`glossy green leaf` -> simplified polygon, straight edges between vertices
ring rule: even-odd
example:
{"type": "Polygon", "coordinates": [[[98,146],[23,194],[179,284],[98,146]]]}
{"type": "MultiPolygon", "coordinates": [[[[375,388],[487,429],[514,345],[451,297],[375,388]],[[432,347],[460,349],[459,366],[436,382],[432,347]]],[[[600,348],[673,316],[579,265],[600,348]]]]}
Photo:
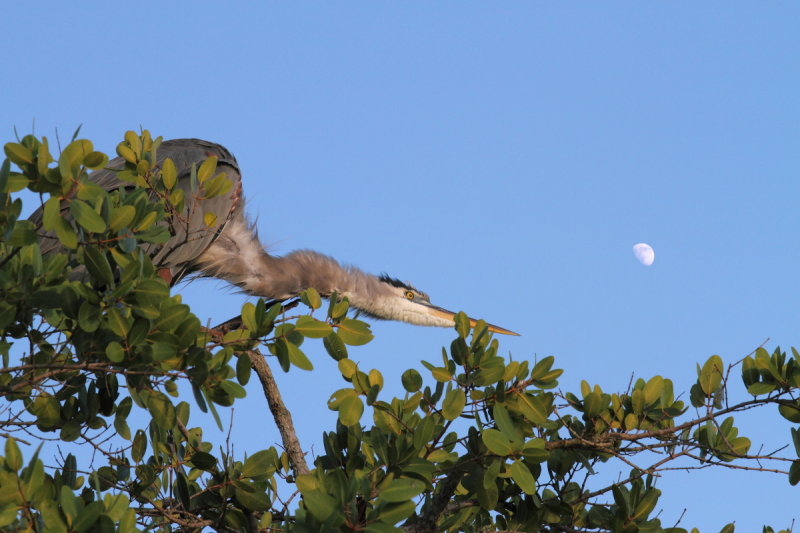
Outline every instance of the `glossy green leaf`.
{"type": "Polygon", "coordinates": [[[23,457],[15,439],[12,437],[6,438],[5,447],[5,459],[6,465],[13,471],[18,471],[22,466],[23,457]]]}
{"type": "Polygon", "coordinates": [[[219,173],[213,178],[206,181],[204,185],[205,194],[205,198],[208,199],[214,198],[225,194],[229,192],[233,184],[232,182],[225,173],[219,173]]]}
{"type": "Polygon", "coordinates": [[[163,429],[171,429],[175,426],[176,420],[176,413],[174,407],[165,394],[156,391],[152,393],[147,402],[147,407],[155,422],[163,429]]]}
{"type": "Polygon", "coordinates": [[[250,358],[247,353],[242,353],[238,355],[236,367],[236,373],[237,379],[241,385],[246,385],[249,381],[251,374],[252,368],[250,358]]]}
{"type": "Polygon", "coordinates": [[[134,437],[132,444],[131,453],[131,457],[135,464],[141,462],[147,447],[147,438],[145,433],[141,430],[137,430],[134,437]]]}
{"type": "Polygon", "coordinates": [[[71,526],[73,530],[80,533],[88,531],[93,526],[100,516],[100,515],[104,510],[103,502],[95,501],[85,506],[71,526]]]}
{"type": "Polygon", "coordinates": [[[724,368],[722,359],[717,354],[709,358],[703,366],[699,375],[698,382],[703,392],[707,395],[713,394],[719,387],[721,385],[724,368]]]}
{"type": "Polygon", "coordinates": [[[536,494],[536,482],[534,477],[528,467],[521,460],[517,460],[506,466],[509,472],[522,491],[528,494],[536,494]]]}
{"type": "Polygon", "coordinates": [[[242,468],[242,476],[247,477],[255,477],[262,476],[272,467],[274,456],[274,451],[270,450],[262,450],[250,456],[246,459],[242,468]]]}
{"type": "Polygon", "coordinates": [[[338,325],[337,334],[345,344],[353,346],[363,345],[371,341],[374,337],[366,323],[358,320],[346,318],[338,325]]]}
{"type": "Polygon", "coordinates": [[[408,500],[417,496],[425,490],[426,484],[420,480],[403,478],[393,480],[384,488],[379,492],[379,497],[385,501],[390,502],[400,502],[408,500]]]}
{"type": "Polygon", "coordinates": [[[77,199],[73,199],[70,203],[70,213],[82,228],[90,232],[97,233],[101,233],[105,231],[107,227],[105,222],[101,216],[88,204],[81,200],[77,199]]]}
{"type": "Polygon", "coordinates": [[[30,149],[23,145],[18,143],[13,143],[9,142],[4,145],[4,151],[9,160],[18,165],[28,164],[33,162],[33,154],[30,149]]]}
{"type": "Polygon", "coordinates": [[[245,489],[242,483],[235,483],[235,494],[237,501],[250,511],[261,511],[261,512],[269,510],[271,503],[267,494],[261,490],[245,490],[245,489]]]}
{"type": "Polygon", "coordinates": [[[167,190],[172,190],[177,182],[177,169],[174,163],[171,158],[167,158],[162,161],[161,166],[161,178],[163,183],[167,190]]]}
{"type": "Polygon", "coordinates": [[[335,514],[338,510],[336,500],[327,494],[320,490],[311,490],[303,493],[303,502],[309,512],[319,520],[325,522],[335,514]]]}
{"type": "Polygon", "coordinates": [[[54,228],[57,237],[63,246],[69,249],[73,249],[77,248],[78,240],[77,234],[70,224],[66,220],[59,218],[54,228]]]}
{"type": "Polygon", "coordinates": [[[112,210],[109,216],[109,226],[112,231],[118,231],[125,227],[129,227],[136,215],[136,210],[133,206],[127,205],[123,205],[112,210]]]}
{"type": "Polygon", "coordinates": [[[509,439],[503,435],[500,431],[493,429],[485,429],[482,434],[482,441],[491,452],[502,457],[510,455],[513,451],[513,448],[509,439]]]}
{"type": "Polygon", "coordinates": [[[125,353],[123,348],[120,343],[113,341],[106,346],[105,353],[109,360],[115,363],[118,363],[123,361],[125,357],[125,353]]]}
{"type": "Polygon", "coordinates": [[[209,179],[214,173],[216,169],[218,158],[215,156],[209,156],[200,166],[197,170],[197,178],[200,183],[202,183],[209,179]]]}
{"type": "Polygon", "coordinates": [[[295,327],[296,331],[309,338],[323,338],[331,334],[333,331],[330,325],[324,322],[315,319],[309,316],[301,316],[296,320],[295,327]]]}
{"type": "Polygon", "coordinates": [[[364,407],[362,400],[356,396],[351,396],[344,399],[339,406],[338,411],[339,421],[346,426],[353,426],[359,422],[363,413],[364,407]]]}
{"type": "Polygon", "coordinates": [[[413,369],[408,369],[402,374],[401,379],[402,384],[406,391],[411,392],[417,392],[421,388],[423,381],[421,376],[417,370],[413,369]]]}
{"type": "Polygon", "coordinates": [[[800,480],[800,460],[794,460],[791,465],[789,471],[789,481],[792,486],[797,485],[800,480]]]}
{"type": "Polygon", "coordinates": [[[83,159],[83,165],[89,168],[94,170],[99,169],[105,166],[108,162],[108,157],[104,153],[97,151],[92,151],[85,155],[83,159]]]}
{"type": "Polygon", "coordinates": [[[394,524],[406,519],[414,513],[416,506],[415,502],[411,500],[397,503],[392,503],[382,506],[378,509],[378,519],[390,524],[394,524]]]}
{"type": "Polygon", "coordinates": [[[493,417],[497,426],[503,435],[511,441],[520,440],[521,438],[521,434],[517,429],[508,411],[503,404],[496,403],[492,409],[493,417]]]}
{"type": "Polygon", "coordinates": [[[285,343],[291,364],[303,370],[307,370],[308,371],[313,370],[313,365],[304,353],[294,343],[286,341],[286,339],[280,339],[277,341],[285,343]]]}
{"type": "Polygon", "coordinates": [[[347,358],[348,354],[346,347],[344,343],[336,332],[333,332],[323,339],[323,345],[330,356],[335,360],[340,360],[344,358],[347,358]]]}
{"type": "Polygon", "coordinates": [[[317,290],[312,287],[307,289],[300,294],[301,301],[307,306],[312,309],[318,309],[322,306],[322,301],[320,296],[317,290]]]}
{"type": "Polygon", "coordinates": [[[466,396],[464,390],[457,388],[449,391],[445,396],[445,398],[442,404],[442,415],[447,420],[453,420],[459,417],[463,411],[466,404],[466,396]]]}
{"type": "Polygon", "coordinates": [[[92,246],[83,247],[83,255],[84,263],[93,279],[104,285],[112,285],[114,278],[110,264],[104,252],[92,246]]]}

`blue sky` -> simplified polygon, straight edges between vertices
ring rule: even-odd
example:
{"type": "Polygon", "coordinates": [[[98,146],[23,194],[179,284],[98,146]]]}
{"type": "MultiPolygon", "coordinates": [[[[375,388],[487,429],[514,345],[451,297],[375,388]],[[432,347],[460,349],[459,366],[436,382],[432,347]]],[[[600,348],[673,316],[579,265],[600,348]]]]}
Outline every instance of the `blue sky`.
{"type": "MultiPolygon", "coordinates": [[[[166,138],[199,137],[225,144],[240,160],[250,212],[275,254],[310,247],[375,273],[385,271],[428,291],[436,304],[477,314],[523,335],[501,343],[517,360],[552,354],[566,371],[561,387],[570,391],[584,378],[612,392],[624,389],[631,377],[670,376],[679,391],[689,391],[697,363],[717,352],[728,362],[740,359],[769,337],[768,346],[800,344],[798,300],[798,118],[798,4],[787,2],[703,2],[571,4],[550,2],[332,3],[135,3],[11,3],[4,5],[0,50],[4,74],[0,113],[6,143],[17,129],[68,139],[78,123],[99,148],[112,153],[125,130],[143,127],[166,138]],[[647,269],[635,261],[630,246],[643,240],[656,248],[656,263],[647,269]]],[[[785,528],[797,515],[797,488],[764,473],[674,472],[661,479],[663,521],[672,524],[687,507],[681,526],[713,531],[733,519],[743,532],[767,522],[785,528]]],[[[454,335],[449,331],[375,322],[376,341],[350,354],[365,368],[378,368],[399,392],[399,372],[423,359],[435,360],[454,335]]],[[[336,419],[323,403],[339,385],[335,364],[320,349],[308,350],[319,371],[281,376],[286,401],[295,413],[303,444],[319,448],[319,427],[336,419]]],[[[215,281],[200,281],[179,289],[200,317],[216,323],[236,314],[246,298],[215,281]]],[[[236,410],[235,419],[245,424],[234,435],[240,450],[255,450],[279,441],[256,387],[236,410]]],[[[756,442],[789,443],[788,428],[775,413],[749,417],[742,431],[756,442]]]]}

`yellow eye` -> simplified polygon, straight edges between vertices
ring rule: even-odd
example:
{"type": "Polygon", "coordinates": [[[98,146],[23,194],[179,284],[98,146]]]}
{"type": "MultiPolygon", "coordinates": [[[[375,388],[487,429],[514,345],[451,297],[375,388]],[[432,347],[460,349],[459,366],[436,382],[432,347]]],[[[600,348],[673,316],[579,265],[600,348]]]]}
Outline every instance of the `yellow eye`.
{"type": "Polygon", "coordinates": [[[410,300],[413,300],[414,298],[414,293],[411,291],[406,291],[405,293],[405,297],[410,300]]]}

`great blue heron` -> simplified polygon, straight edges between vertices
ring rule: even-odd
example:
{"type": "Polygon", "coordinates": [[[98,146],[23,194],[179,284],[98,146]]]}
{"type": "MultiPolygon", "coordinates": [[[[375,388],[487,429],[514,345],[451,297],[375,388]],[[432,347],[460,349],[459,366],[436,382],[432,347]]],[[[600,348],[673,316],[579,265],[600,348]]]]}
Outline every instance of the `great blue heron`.
{"type": "MultiPolygon", "coordinates": [[[[401,321],[419,325],[449,327],[454,325],[454,313],[430,303],[429,296],[410,285],[385,275],[375,276],[351,266],[344,266],[329,256],[310,250],[299,250],[280,257],[269,254],[259,240],[254,227],[245,217],[240,170],[234,156],[221,145],[198,139],[177,139],[162,142],[157,151],[158,164],[170,157],[178,171],[177,186],[186,192],[187,206],[182,217],[174,217],[169,221],[172,237],[164,244],[144,246],[163,278],[173,286],[190,274],[224,279],[249,294],[281,301],[298,296],[304,290],[313,288],[326,298],[335,293],[348,298],[350,305],[375,318],[401,321]],[[217,157],[217,171],[224,172],[233,184],[231,193],[201,201],[202,206],[192,205],[190,179],[192,166],[198,166],[209,157],[217,157]],[[204,223],[203,214],[211,212],[217,221],[211,228],[204,223]]],[[[90,179],[108,191],[134,185],[117,179],[117,171],[125,166],[122,157],[110,161],[106,168],[92,173],[90,179]]],[[[44,235],[41,248],[45,253],[61,246],[54,235],[44,235]]],[[[492,332],[515,335],[512,331],[491,324],[487,327],[492,332]]],[[[32,220],[39,222],[41,212],[32,215],[32,220]]]]}

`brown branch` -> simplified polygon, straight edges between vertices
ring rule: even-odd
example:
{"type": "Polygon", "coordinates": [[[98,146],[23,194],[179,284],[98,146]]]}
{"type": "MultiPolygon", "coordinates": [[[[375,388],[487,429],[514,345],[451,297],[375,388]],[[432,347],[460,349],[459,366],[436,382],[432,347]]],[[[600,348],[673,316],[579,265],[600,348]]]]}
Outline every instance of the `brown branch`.
{"type": "Polygon", "coordinates": [[[256,350],[249,350],[247,353],[250,359],[252,367],[258,376],[263,388],[269,407],[282,438],[284,448],[290,460],[295,476],[303,475],[310,473],[305,457],[295,431],[291,414],[284,404],[272,372],[261,353],[256,350]]]}

